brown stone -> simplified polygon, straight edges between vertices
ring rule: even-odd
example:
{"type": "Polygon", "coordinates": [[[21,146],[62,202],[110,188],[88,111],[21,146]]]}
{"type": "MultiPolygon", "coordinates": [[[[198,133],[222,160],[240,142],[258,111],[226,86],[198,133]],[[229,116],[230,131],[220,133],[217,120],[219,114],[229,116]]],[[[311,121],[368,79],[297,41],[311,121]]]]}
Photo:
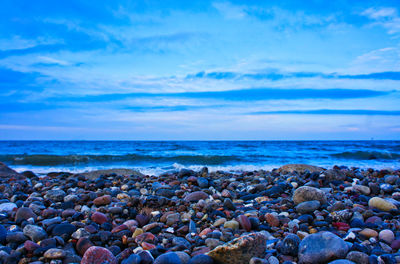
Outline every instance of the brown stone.
{"type": "Polygon", "coordinates": [[[286,164],[288,165],[284,165],[278,169],[278,172],[282,172],[291,173],[296,172],[303,173],[306,171],[308,171],[312,173],[315,172],[320,172],[324,170],[323,168],[315,166],[303,164],[286,164]]]}
{"type": "Polygon", "coordinates": [[[239,216],[238,216],[237,220],[242,228],[244,229],[248,232],[252,231],[251,230],[251,223],[247,216],[245,215],[241,215],[239,216]]]}
{"type": "Polygon", "coordinates": [[[208,198],[208,194],[202,191],[198,191],[190,193],[183,199],[187,202],[196,202],[203,199],[203,200],[208,198]]]}
{"type": "Polygon", "coordinates": [[[213,258],[216,263],[223,264],[227,264],[248,263],[252,257],[258,257],[263,258],[265,254],[266,248],[266,242],[267,238],[261,233],[253,233],[248,235],[242,236],[231,241],[223,245],[217,247],[213,250],[205,254],[213,258]]]}
{"type": "Polygon", "coordinates": [[[102,224],[108,221],[108,219],[106,215],[102,213],[98,212],[96,212],[92,214],[91,219],[93,221],[96,223],[101,225],[102,224]]]}
{"type": "Polygon", "coordinates": [[[270,226],[277,227],[278,227],[280,222],[278,217],[272,214],[268,213],[265,216],[265,218],[267,222],[270,226]]]}
{"type": "Polygon", "coordinates": [[[109,195],[106,195],[98,197],[97,198],[93,200],[94,205],[98,206],[107,205],[111,203],[111,196],[109,195]]]}

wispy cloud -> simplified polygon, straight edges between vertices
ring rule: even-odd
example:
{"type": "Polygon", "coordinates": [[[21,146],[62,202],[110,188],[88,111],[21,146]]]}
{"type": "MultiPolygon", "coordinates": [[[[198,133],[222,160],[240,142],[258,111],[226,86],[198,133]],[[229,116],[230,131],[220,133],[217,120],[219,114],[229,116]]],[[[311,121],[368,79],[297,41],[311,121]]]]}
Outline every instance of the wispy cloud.
{"type": "Polygon", "coordinates": [[[398,16],[398,12],[396,8],[388,7],[383,7],[379,8],[369,8],[364,11],[360,14],[366,16],[374,21],[373,25],[378,25],[383,27],[387,29],[389,34],[395,34],[400,33],[400,17],[398,16]]]}
{"type": "Polygon", "coordinates": [[[400,110],[378,110],[356,109],[316,109],[314,110],[291,110],[269,111],[264,111],[248,113],[245,114],[258,115],[270,115],[293,114],[298,115],[296,114],[303,115],[360,115],[371,116],[375,115],[392,116],[400,116],[400,110]]]}

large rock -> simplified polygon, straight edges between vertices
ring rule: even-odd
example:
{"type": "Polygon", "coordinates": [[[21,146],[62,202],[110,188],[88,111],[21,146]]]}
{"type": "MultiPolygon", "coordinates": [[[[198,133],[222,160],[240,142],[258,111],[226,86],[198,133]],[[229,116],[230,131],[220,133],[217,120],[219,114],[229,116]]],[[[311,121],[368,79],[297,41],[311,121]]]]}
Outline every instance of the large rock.
{"type": "Polygon", "coordinates": [[[316,188],[307,186],[303,186],[297,189],[296,189],[293,196],[293,200],[296,205],[306,201],[311,201],[316,200],[320,202],[321,204],[325,204],[327,201],[326,196],[324,192],[316,188]]]}
{"type": "Polygon", "coordinates": [[[307,264],[310,263],[326,263],[333,260],[345,258],[349,248],[345,241],[340,238],[334,234],[330,232],[323,231],[318,233],[313,234],[306,237],[302,240],[299,246],[299,254],[298,252],[299,263],[307,264]]]}
{"type": "Polygon", "coordinates": [[[155,259],[154,264],[180,264],[182,263],[178,255],[174,252],[168,252],[159,256],[155,259]]]}
{"type": "Polygon", "coordinates": [[[82,259],[81,264],[101,264],[105,263],[110,264],[117,264],[118,262],[114,255],[107,249],[102,247],[94,246],[92,246],[86,251],[82,259]]]}
{"type": "Polygon", "coordinates": [[[395,205],[388,201],[378,197],[374,197],[369,200],[368,205],[371,207],[373,207],[383,211],[389,211],[392,209],[396,209],[397,207],[395,205]]]}
{"type": "Polygon", "coordinates": [[[323,168],[315,166],[303,164],[286,164],[288,165],[284,165],[277,170],[281,173],[285,172],[286,173],[291,173],[296,172],[303,173],[306,171],[308,171],[312,173],[315,172],[320,172],[324,170],[323,168]]]}
{"type": "Polygon", "coordinates": [[[129,176],[133,175],[138,176],[145,176],[136,170],[128,169],[115,168],[113,169],[97,170],[84,173],[80,173],[87,179],[90,180],[95,180],[101,176],[104,175],[104,176],[111,175],[129,176]]]}
{"type": "Polygon", "coordinates": [[[254,233],[237,238],[223,245],[217,247],[213,250],[207,253],[207,255],[214,259],[215,262],[219,264],[229,264],[244,263],[248,263],[252,257],[264,257],[266,249],[266,243],[267,237],[259,231],[258,233],[254,233]]]}
{"type": "Polygon", "coordinates": [[[8,179],[10,178],[23,179],[27,178],[25,176],[8,167],[8,166],[1,162],[0,163],[0,178],[8,179]]]}
{"type": "Polygon", "coordinates": [[[336,169],[329,169],[325,171],[324,170],[325,179],[328,181],[333,181],[335,180],[342,181],[346,179],[346,175],[341,171],[336,169]]]}

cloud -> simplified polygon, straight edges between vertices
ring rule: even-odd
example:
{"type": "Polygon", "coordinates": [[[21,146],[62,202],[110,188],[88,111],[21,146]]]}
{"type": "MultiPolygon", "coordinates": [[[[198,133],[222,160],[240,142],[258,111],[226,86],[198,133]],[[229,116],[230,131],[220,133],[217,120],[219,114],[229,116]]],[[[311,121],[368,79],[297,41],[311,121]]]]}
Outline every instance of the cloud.
{"type": "Polygon", "coordinates": [[[400,18],[398,15],[397,9],[393,8],[386,7],[382,7],[380,8],[369,8],[365,10],[360,14],[364,16],[365,16],[374,21],[373,26],[378,25],[383,27],[387,29],[388,34],[395,34],[400,33],[400,18]]]}
{"type": "Polygon", "coordinates": [[[314,110],[291,110],[269,111],[262,111],[258,112],[246,113],[252,115],[266,115],[273,114],[271,115],[279,114],[279,115],[283,114],[316,115],[366,115],[371,116],[375,115],[388,116],[400,116],[400,110],[376,110],[356,109],[318,109],[314,110]]]}
{"type": "Polygon", "coordinates": [[[165,98],[181,98],[212,99],[242,101],[249,101],[272,100],[280,99],[293,100],[313,98],[328,99],[335,99],[337,100],[355,98],[364,98],[381,96],[391,94],[389,92],[361,89],[287,89],[260,88],[255,88],[251,89],[232,90],[222,91],[195,92],[175,93],[130,93],[110,94],[96,95],[79,97],[60,98],[56,100],[61,100],[89,102],[98,102],[122,100],[128,98],[165,98]]]}
{"type": "Polygon", "coordinates": [[[230,19],[241,19],[245,17],[246,15],[246,11],[245,13],[246,6],[235,5],[229,2],[225,1],[223,2],[216,2],[212,3],[212,6],[218,10],[225,18],[230,19]]]}
{"type": "Polygon", "coordinates": [[[195,74],[188,74],[185,79],[194,79],[203,78],[221,80],[242,79],[246,79],[261,80],[265,79],[274,81],[291,78],[314,78],[316,77],[328,79],[363,79],[367,80],[371,79],[376,80],[400,80],[400,72],[391,71],[385,72],[379,72],[363,74],[353,74],[355,75],[347,74],[328,73],[316,72],[287,72],[271,71],[263,73],[250,73],[228,72],[220,71],[222,72],[208,72],[202,71],[195,74]]]}

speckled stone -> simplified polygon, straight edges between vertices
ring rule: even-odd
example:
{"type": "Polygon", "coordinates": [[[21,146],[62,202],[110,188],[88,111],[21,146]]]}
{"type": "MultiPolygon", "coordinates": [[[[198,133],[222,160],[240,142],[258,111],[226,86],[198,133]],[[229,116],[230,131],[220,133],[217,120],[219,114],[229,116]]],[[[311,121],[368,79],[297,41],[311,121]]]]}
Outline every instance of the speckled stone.
{"type": "Polygon", "coordinates": [[[95,246],[91,246],[85,253],[82,259],[81,264],[105,264],[103,263],[112,264],[117,264],[118,262],[114,255],[107,249],[102,247],[95,246]]]}
{"type": "Polygon", "coordinates": [[[252,257],[264,257],[266,249],[266,242],[267,238],[263,233],[257,232],[259,233],[254,233],[237,238],[223,245],[219,246],[206,254],[219,263],[224,264],[248,263],[252,257]]]}

